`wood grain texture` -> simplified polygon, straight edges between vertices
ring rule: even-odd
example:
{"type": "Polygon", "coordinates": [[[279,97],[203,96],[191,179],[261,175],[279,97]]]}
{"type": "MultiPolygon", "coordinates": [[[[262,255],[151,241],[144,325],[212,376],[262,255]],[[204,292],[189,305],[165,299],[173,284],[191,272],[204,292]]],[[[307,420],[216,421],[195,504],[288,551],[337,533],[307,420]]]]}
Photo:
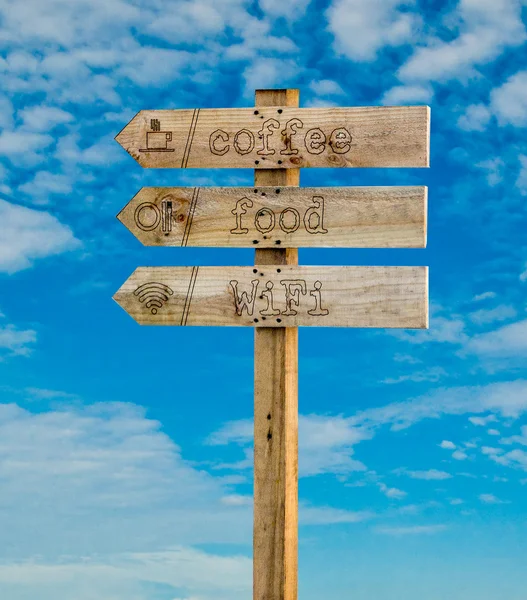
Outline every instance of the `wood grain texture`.
{"type": "MultiPolygon", "coordinates": [[[[253,539],[253,600],[297,600],[298,586],[298,329],[294,327],[280,328],[256,328],[255,333],[254,453],[254,516],[253,539]]],[[[276,186],[283,191],[292,191],[300,182],[300,169],[261,169],[254,172],[255,190],[267,186],[276,186]]],[[[264,248],[263,239],[260,248],[255,251],[255,264],[260,266],[279,265],[297,266],[298,262],[298,250],[292,246],[281,249],[264,248]]],[[[299,91],[295,89],[281,90],[257,90],[255,96],[255,103],[259,108],[281,104],[293,107],[299,107],[299,91]]]]}
{"type": "MultiPolygon", "coordinates": [[[[422,248],[426,246],[426,223],[427,187],[342,187],[300,188],[275,186],[249,188],[223,187],[172,188],[154,187],[142,188],[119,214],[118,219],[146,246],[208,246],[273,248],[277,247],[355,247],[384,248],[422,248]]],[[[257,171],[265,177],[268,171],[257,171]]],[[[291,173],[287,170],[276,173],[291,173]]]]}
{"type": "Polygon", "coordinates": [[[402,328],[427,328],[427,267],[350,267],[261,265],[256,267],[139,267],[113,297],[138,323],[146,325],[245,326],[268,327],[324,326],[402,328]],[[156,299],[156,290],[160,294],[158,305],[147,303],[156,299]],[[160,288],[152,290],[152,299],[149,295],[148,285],[160,288]]]}
{"type": "Polygon", "coordinates": [[[141,110],[116,137],[116,141],[143,167],[156,168],[227,168],[292,169],[311,167],[429,167],[429,108],[425,106],[300,108],[281,105],[250,108],[175,110],[141,110]]]}

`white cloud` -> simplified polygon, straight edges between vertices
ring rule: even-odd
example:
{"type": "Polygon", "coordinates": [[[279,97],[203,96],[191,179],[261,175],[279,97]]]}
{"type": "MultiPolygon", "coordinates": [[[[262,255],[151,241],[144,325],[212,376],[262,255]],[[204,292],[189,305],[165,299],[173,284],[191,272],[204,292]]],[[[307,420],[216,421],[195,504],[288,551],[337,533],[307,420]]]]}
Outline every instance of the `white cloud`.
{"type": "Polygon", "coordinates": [[[45,6],[34,0],[28,0],[23,7],[12,1],[4,8],[4,17],[6,21],[6,34],[5,39],[13,44],[25,40],[33,47],[46,43],[58,46],[71,46],[76,43],[95,42],[98,34],[102,37],[108,37],[113,33],[120,33],[140,18],[140,11],[132,5],[121,0],[112,0],[108,2],[93,2],[89,0],[80,0],[73,5],[64,0],[51,0],[45,6]]]}
{"type": "Polygon", "coordinates": [[[29,106],[24,112],[26,124],[36,131],[48,129],[56,123],[70,123],[64,104],[85,104],[96,105],[99,114],[105,114],[99,108],[104,104],[119,108],[123,102],[118,92],[123,79],[141,86],[164,88],[178,80],[210,82],[217,77],[216,65],[238,46],[239,59],[246,63],[257,56],[296,52],[295,44],[287,37],[277,38],[270,33],[273,18],[284,15],[291,19],[301,13],[308,0],[281,1],[264,0],[269,15],[258,18],[251,14],[249,0],[181,0],[177,3],[147,2],[130,2],[123,0],[77,0],[74,4],[63,0],[49,0],[43,5],[40,0],[27,0],[22,7],[11,0],[6,1],[1,9],[4,31],[3,43],[8,49],[2,62],[7,75],[2,87],[10,93],[41,93],[40,106],[29,106]],[[185,43],[195,44],[197,39],[201,49],[188,51],[173,47],[185,43]],[[233,34],[243,42],[233,45],[226,42],[226,34],[233,34]]]}
{"type": "Polygon", "coordinates": [[[290,80],[296,76],[297,72],[297,66],[295,61],[287,59],[279,59],[275,58],[259,57],[252,61],[250,65],[246,67],[243,73],[245,81],[245,93],[246,97],[253,98],[255,89],[278,88],[287,88],[290,80]]]}
{"type": "Polygon", "coordinates": [[[253,502],[253,497],[251,496],[235,494],[229,494],[221,498],[222,503],[228,506],[252,506],[253,502]]]}
{"type": "Polygon", "coordinates": [[[375,532],[380,534],[396,536],[432,534],[439,533],[445,530],[448,526],[441,524],[436,525],[418,525],[403,527],[378,527],[374,528],[375,532]]]}
{"type": "Polygon", "coordinates": [[[521,3],[517,0],[461,0],[450,17],[457,20],[459,24],[459,35],[450,41],[444,41],[438,38],[429,37],[425,46],[418,47],[414,53],[400,69],[398,75],[405,82],[425,81],[434,82],[445,82],[455,78],[465,79],[475,75],[474,68],[479,65],[483,65],[496,58],[508,47],[520,46],[527,38],[521,15],[521,3]]]}
{"type": "Polygon", "coordinates": [[[88,165],[89,166],[100,166],[121,161],[124,157],[124,153],[120,152],[118,145],[110,139],[102,139],[87,147],[81,148],[79,144],[79,138],[78,134],[69,134],[62,137],[58,142],[55,157],[65,165],[76,166],[88,165]]]}
{"type": "MultiPolygon", "coordinates": [[[[349,417],[308,415],[299,418],[300,466],[301,477],[325,473],[344,474],[365,468],[363,464],[354,459],[354,447],[363,440],[371,439],[381,427],[387,427],[394,431],[405,429],[425,419],[437,419],[444,415],[461,415],[469,413],[471,423],[482,426],[496,419],[490,412],[516,418],[527,412],[527,381],[517,380],[478,386],[441,388],[409,400],[360,411],[349,417]],[[479,417],[474,414],[482,413],[486,416],[479,417]]],[[[228,423],[209,436],[209,443],[218,444],[236,443],[247,446],[252,440],[252,420],[243,420],[228,423]]],[[[439,479],[452,477],[447,473],[433,469],[429,471],[408,471],[407,475],[425,479],[439,479]]],[[[219,468],[245,469],[252,467],[252,457],[245,447],[246,458],[240,462],[215,466],[219,468]]]]}
{"type": "Polygon", "coordinates": [[[206,441],[207,444],[212,445],[225,445],[230,443],[245,444],[253,440],[254,426],[252,420],[244,420],[230,421],[226,423],[218,430],[209,435],[206,441]]]}
{"type": "Polygon", "coordinates": [[[401,499],[407,496],[407,492],[394,487],[388,487],[385,483],[379,482],[378,486],[380,490],[386,497],[396,499],[401,499]]]}
{"type": "Polygon", "coordinates": [[[72,122],[74,118],[72,114],[56,107],[50,106],[39,106],[41,105],[27,108],[19,112],[25,127],[33,131],[40,132],[48,132],[58,125],[72,122]]]}
{"type": "Polygon", "coordinates": [[[395,384],[408,381],[417,382],[423,382],[427,381],[436,382],[446,376],[447,372],[441,367],[430,367],[430,368],[412,373],[408,375],[402,375],[396,378],[388,378],[382,381],[386,384],[395,384]]]}
{"type": "Polygon", "coordinates": [[[447,440],[443,440],[439,446],[444,449],[449,449],[454,450],[456,449],[456,445],[452,442],[447,440]]]}
{"type": "Polygon", "coordinates": [[[464,452],[460,450],[457,450],[453,452],[452,457],[456,460],[466,460],[468,457],[468,455],[464,452]]]}
{"type": "Polygon", "coordinates": [[[422,363],[422,360],[414,356],[406,354],[396,353],[393,358],[395,362],[399,362],[411,364],[417,364],[422,363]]]}
{"type": "Polygon", "coordinates": [[[525,356],[527,353],[527,319],[506,325],[496,330],[486,333],[479,334],[472,337],[464,347],[467,352],[482,356],[497,357],[512,357],[525,356]]]}
{"type": "Polygon", "coordinates": [[[483,169],[487,172],[486,176],[487,184],[491,187],[498,185],[503,179],[503,171],[505,167],[505,162],[499,157],[494,158],[490,159],[477,163],[475,166],[483,169]]]}
{"type": "Polygon", "coordinates": [[[523,470],[527,471],[527,453],[523,450],[519,449],[515,449],[511,451],[504,454],[491,454],[490,458],[497,463],[506,466],[523,469],[523,470]]]}
{"type": "Polygon", "coordinates": [[[494,414],[493,416],[492,414],[485,417],[477,416],[473,416],[469,417],[469,421],[474,425],[479,426],[484,426],[488,424],[489,422],[493,422],[497,421],[497,419],[494,414]]]}
{"type": "Polygon", "coordinates": [[[483,104],[478,104],[474,105],[469,105],[465,111],[465,113],[459,117],[457,124],[460,129],[467,131],[485,131],[486,128],[491,118],[491,113],[488,107],[483,104]]]}
{"type": "Polygon", "coordinates": [[[309,87],[317,96],[321,96],[344,95],[345,93],[341,86],[337,82],[333,80],[324,79],[322,80],[316,80],[311,82],[309,87]]]}
{"type": "Polygon", "coordinates": [[[30,329],[26,330],[19,329],[11,324],[0,326],[0,357],[5,356],[27,356],[32,352],[34,343],[36,342],[37,336],[36,332],[30,329]]]}
{"type": "Polygon", "coordinates": [[[527,71],[521,71],[512,76],[501,86],[492,90],[490,100],[492,112],[496,115],[499,125],[512,125],[520,127],[527,125],[527,71]]]}
{"type": "Polygon", "coordinates": [[[32,180],[20,185],[18,190],[30,196],[39,203],[46,203],[50,194],[69,194],[73,188],[73,182],[72,178],[63,174],[53,173],[46,171],[39,171],[32,180]]]}
{"type": "Polygon", "coordinates": [[[476,324],[481,325],[502,321],[513,318],[517,316],[517,311],[513,306],[507,305],[500,305],[492,309],[483,309],[469,313],[469,319],[476,324]]]}
{"type": "Polygon", "coordinates": [[[523,425],[520,430],[522,434],[508,437],[501,440],[500,441],[501,444],[509,445],[514,444],[518,444],[522,445],[527,446],[527,425],[523,425]]]}
{"type": "Polygon", "coordinates": [[[485,494],[481,494],[478,496],[480,501],[485,504],[501,504],[505,503],[505,502],[501,500],[494,495],[492,494],[487,493],[485,494]]]}
{"type": "Polygon", "coordinates": [[[408,471],[404,470],[401,472],[414,479],[427,480],[444,480],[452,478],[452,475],[444,471],[433,469],[423,471],[408,471]]]}
{"type": "Polygon", "coordinates": [[[3,543],[0,549],[0,562],[4,563],[15,547],[25,557],[71,555],[76,557],[98,555],[121,556],[132,548],[143,548],[146,553],[168,550],[171,546],[206,543],[246,543],[250,540],[251,508],[244,503],[223,501],[226,496],[232,495],[227,483],[188,463],[181,455],[180,449],[161,430],[161,424],[146,417],[144,409],[130,404],[104,403],[83,407],[66,398],[62,408],[34,413],[12,404],[0,404],[0,477],[2,481],[2,509],[0,516],[3,543]]]}
{"type": "Polygon", "coordinates": [[[474,296],[472,299],[473,302],[478,302],[489,299],[492,299],[496,297],[496,293],[491,291],[488,291],[474,296]]]}
{"type": "Polygon", "coordinates": [[[330,32],[334,35],[336,51],[355,61],[371,61],[375,59],[378,51],[387,46],[398,46],[411,42],[420,23],[419,15],[403,10],[414,2],[402,0],[333,0],[327,11],[327,15],[330,32]]]}
{"type": "Polygon", "coordinates": [[[301,504],[299,507],[299,521],[301,525],[323,525],[349,523],[356,523],[371,519],[375,515],[368,511],[350,511],[342,509],[338,509],[331,507],[313,507],[301,504]]]}
{"type": "Polygon", "coordinates": [[[0,154],[9,158],[18,155],[41,151],[49,146],[53,143],[53,139],[50,135],[25,131],[21,130],[15,131],[5,131],[0,134],[0,154]]]}
{"type": "Polygon", "coordinates": [[[503,452],[504,451],[500,448],[496,448],[485,446],[481,447],[481,452],[485,455],[486,455],[490,456],[499,454],[503,452]]]}
{"type": "Polygon", "coordinates": [[[259,0],[259,6],[264,12],[274,17],[285,17],[291,20],[296,20],[300,18],[312,0],[289,0],[285,2],[282,0],[259,0]]]}
{"type": "Polygon", "coordinates": [[[490,435],[495,436],[499,436],[500,434],[499,430],[494,429],[490,429],[486,432],[490,435]]]}
{"type": "Polygon", "coordinates": [[[56,399],[65,400],[79,400],[77,395],[58,390],[53,390],[41,388],[29,387],[24,389],[24,393],[29,394],[30,397],[39,400],[58,400],[56,399]]]}
{"type": "Polygon", "coordinates": [[[28,268],[32,265],[35,260],[62,253],[80,247],[80,242],[74,236],[70,229],[49,213],[12,204],[0,199],[0,218],[2,225],[0,232],[0,271],[11,273],[28,268]]]}
{"type": "MultiPolygon", "coordinates": [[[[192,1],[178,1],[178,8],[167,5],[165,10],[157,10],[153,19],[147,26],[149,31],[158,37],[169,42],[173,40],[173,32],[177,30],[179,38],[184,41],[192,41],[192,37],[199,33],[200,36],[216,36],[222,32],[227,24],[225,12],[221,4],[206,0],[192,1]]],[[[226,2],[231,10],[243,10],[242,3],[226,2]]]]}
{"type": "MultiPolygon", "coordinates": [[[[523,196],[527,195],[527,155],[519,155],[519,159],[521,167],[516,182],[516,186],[520,191],[523,196]]],[[[520,279],[521,281],[525,281],[527,278],[527,270],[521,274],[520,279]]]]}
{"type": "Polygon", "coordinates": [[[461,318],[454,316],[449,318],[445,317],[432,315],[430,321],[430,326],[428,330],[421,330],[413,332],[405,331],[390,331],[389,334],[414,344],[418,344],[434,342],[440,343],[462,344],[467,341],[467,336],[465,332],[465,323],[461,318]]]}
{"type": "Polygon", "coordinates": [[[211,554],[192,548],[177,546],[166,550],[153,552],[134,552],[115,555],[84,556],[79,558],[65,557],[55,563],[48,562],[40,556],[21,562],[11,561],[0,566],[0,584],[4,593],[12,600],[24,600],[31,597],[37,597],[42,600],[71,600],[71,590],[75,589],[75,600],[150,600],[153,586],[172,589],[173,599],[180,592],[184,590],[186,600],[242,600],[250,593],[252,582],[252,559],[244,556],[224,556],[211,554]]]}
{"type": "Polygon", "coordinates": [[[385,105],[396,105],[421,104],[430,102],[433,97],[433,88],[428,85],[403,85],[392,87],[383,97],[381,102],[385,105]]]}
{"type": "Polygon", "coordinates": [[[364,410],[349,419],[350,425],[355,426],[364,426],[373,428],[388,424],[394,430],[404,429],[424,419],[437,418],[447,414],[454,415],[459,415],[467,413],[487,413],[491,411],[510,417],[516,418],[527,411],[527,381],[521,380],[495,383],[489,385],[442,388],[406,401],[396,402],[383,406],[364,410]]]}
{"type": "Polygon", "coordinates": [[[0,95],[0,127],[3,129],[12,129],[14,121],[14,109],[10,99],[4,95],[0,95]]]}
{"type": "Polygon", "coordinates": [[[205,63],[205,58],[204,54],[197,53],[191,54],[185,51],[176,50],[151,47],[139,47],[132,52],[130,58],[123,65],[118,68],[117,72],[121,77],[125,77],[137,85],[143,87],[148,86],[152,87],[157,86],[162,87],[166,85],[167,81],[176,78],[175,74],[179,73],[191,63],[198,64],[205,63]]]}

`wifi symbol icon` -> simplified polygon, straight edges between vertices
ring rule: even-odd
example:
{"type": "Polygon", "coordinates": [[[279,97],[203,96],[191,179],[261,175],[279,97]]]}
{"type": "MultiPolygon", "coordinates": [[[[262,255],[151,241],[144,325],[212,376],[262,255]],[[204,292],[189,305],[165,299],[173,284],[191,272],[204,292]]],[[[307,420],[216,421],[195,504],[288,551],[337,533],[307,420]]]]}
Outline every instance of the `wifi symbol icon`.
{"type": "Polygon", "coordinates": [[[150,309],[151,313],[155,315],[173,293],[171,288],[164,284],[156,282],[149,282],[151,283],[146,283],[140,286],[134,291],[134,295],[138,297],[139,301],[145,304],[146,307],[150,309]]]}

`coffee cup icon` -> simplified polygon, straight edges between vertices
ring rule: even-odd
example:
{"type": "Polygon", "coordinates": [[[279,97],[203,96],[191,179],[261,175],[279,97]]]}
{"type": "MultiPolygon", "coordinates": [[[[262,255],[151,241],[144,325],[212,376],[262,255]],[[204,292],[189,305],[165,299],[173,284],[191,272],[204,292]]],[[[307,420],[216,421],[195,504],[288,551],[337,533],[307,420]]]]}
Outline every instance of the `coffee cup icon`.
{"type": "Polygon", "coordinates": [[[174,148],[168,148],[168,144],[172,139],[172,132],[166,131],[160,131],[158,122],[152,124],[153,131],[146,132],[146,148],[138,150],[141,152],[174,152],[174,148]]]}

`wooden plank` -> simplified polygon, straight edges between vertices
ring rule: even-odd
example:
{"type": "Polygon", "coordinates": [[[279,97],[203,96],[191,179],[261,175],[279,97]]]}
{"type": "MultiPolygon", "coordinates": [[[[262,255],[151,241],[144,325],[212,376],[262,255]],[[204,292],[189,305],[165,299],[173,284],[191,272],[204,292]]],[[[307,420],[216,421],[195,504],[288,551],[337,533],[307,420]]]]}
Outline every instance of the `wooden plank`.
{"type": "Polygon", "coordinates": [[[248,326],[265,327],[329,326],[351,327],[427,328],[427,267],[345,267],[268,265],[255,267],[139,267],[113,297],[138,323],[146,325],[248,326]]]}
{"type": "MultiPolygon", "coordinates": [[[[253,538],[253,600],[297,600],[298,586],[298,329],[294,327],[279,328],[256,328],[254,351],[255,360],[254,423],[254,515],[253,538]]],[[[262,198],[264,186],[277,186],[281,193],[291,191],[300,183],[300,169],[261,169],[254,172],[255,188],[262,198]]],[[[266,268],[270,265],[298,265],[298,250],[293,247],[265,248],[262,238],[260,246],[255,252],[255,264],[266,268]]],[[[299,91],[294,89],[281,90],[257,90],[254,103],[260,108],[282,104],[293,107],[299,107],[299,91]]]]}
{"type": "MultiPolygon", "coordinates": [[[[148,187],[142,188],[117,217],[145,246],[171,246],[284,247],[359,247],[382,248],[422,248],[426,246],[426,222],[427,188],[422,186],[402,187],[346,187],[296,188],[275,185],[264,187],[148,187]]],[[[264,176],[268,171],[256,171],[264,176]]],[[[290,172],[276,170],[276,174],[290,172]]]]}
{"type": "Polygon", "coordinates": [[[285,169],[307,167],[429,167],[429,110],[428,106],[299,108],[277,105],[253,108],[173,110],[141,110],[116,137],[116,141],[143,167],[156,168],[228,168],[285,169]]]}

